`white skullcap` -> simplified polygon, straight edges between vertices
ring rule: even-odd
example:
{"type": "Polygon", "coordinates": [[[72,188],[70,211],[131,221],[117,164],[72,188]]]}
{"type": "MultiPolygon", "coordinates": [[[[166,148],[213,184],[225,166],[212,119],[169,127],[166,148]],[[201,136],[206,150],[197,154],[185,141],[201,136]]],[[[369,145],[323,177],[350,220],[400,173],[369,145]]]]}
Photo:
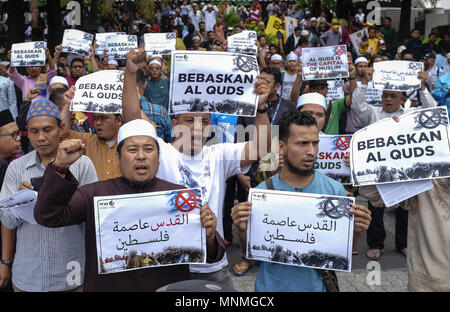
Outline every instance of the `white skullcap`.
{"type": "Polygon", "coordinates": [[[150,61],[149,66],[151,66],[153,64],[158,64],[161,68],[162,65],[160,61],[156,59],[154,59],[150,61]]]}
{"type": "Polygon", "coordinates": [[[53,84],[55,83],[59,83],[63,84],[68,87],[69,87],[69,85],[67,79],[63,77],[59,76],[55,76],[50,80],[49,87],[53,84]]]}
{"type": "Polygon", "coordinates": [[[118,140],[117,144],[119,145],[121,142],[130,137],[137,136],[147,136],[153,138],[157,142],[157,136],[155,127],[150,123],[142,119],[136,119],[126,123],[120,127],[118,134],[118,140]]]}
{"type": "Polygon", "coordinates": [[[310,22],[316,21],[318,20],[314,17],[313,16],[310,20],[310,22]]]}
{"type": "Polygon", "coordinates": [[[118,62],[116,60],[112,59],[108,60],[108,65],[113,65],[118,66],[118,62]]]}
{"type": "Polygon", "coordinates": [[[0,65],[4,65],[2,66],[7,67],[11,64],[7,61],[2,61],[4,62],[0,62],[0,65]]]}
{"type": "Polygon", "coordinates": [[[359,63],[364,62],[368,63],[370,62],[366,59],[368,58],[362,57],[360,57],[356,59],[354,64],[355,66],[359,63]]]}
{"type": "Polygon", "coordinates": [[[151,60],[152,60],[157,57],[161,59],[166,65],[167,63],[163,56],[161,55],[155,55],[157,54],[151,56],[151,60]]]}
{"type": "Polygon", "coordinates": [[[397,52],[397,53],[401,53],[405,50],[408,49],[403,45],[402,45],[398,47],[397,52]]]}
{"type": "Polygon", "coordinates": [[[289,61],[298,61],[298,57],[294,52],[290,52],[286,57],[286,61],[288,62],[289,61]]]}
{"type": "Polygon", "coordinates": [[[302,95],[298,100],[297,104],[297,108],[307,104],[315,104],[321,106],[326,110],[326,100],[324,96],[318,93],[314,92],[315,93],[307,93],[302,95]]]}
{"type": "Polygon", "coordinates": [[[271,56],[270,61],[281,61],[283,60],[282,56],[278,54],[275,54],[271,56]]]}
{"type": "Polygon", "coordinates": [[[302,30],[301,32],[301,36],[309,36],[309,32],[306,30],[302,30]]]}

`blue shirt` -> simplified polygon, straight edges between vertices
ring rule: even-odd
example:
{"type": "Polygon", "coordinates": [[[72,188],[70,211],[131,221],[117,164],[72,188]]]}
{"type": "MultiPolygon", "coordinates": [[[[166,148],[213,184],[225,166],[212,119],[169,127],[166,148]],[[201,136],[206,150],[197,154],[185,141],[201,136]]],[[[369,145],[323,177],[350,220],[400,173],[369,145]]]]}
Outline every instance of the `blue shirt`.
{"type": "MultiPolygon", "coordinates": [[[[255,282],[255,292],[326,292],[326,289],[320,277],[315,269],[267,262],[260,262],[258,273],[255,282]]],[[[279,173],[272,177],[272,180],[275,190],[295,192],[300,192],[331,195],[346,196],[346,192],[343,186],[338,182],[329,178],[320,172],[315,170],[314,178],[309,185],[302,189],[293,187],[280,179],[279,173]]],[[[262,189],[267,189],[266,183],[264,181],[255,188],[262,189]]]]}

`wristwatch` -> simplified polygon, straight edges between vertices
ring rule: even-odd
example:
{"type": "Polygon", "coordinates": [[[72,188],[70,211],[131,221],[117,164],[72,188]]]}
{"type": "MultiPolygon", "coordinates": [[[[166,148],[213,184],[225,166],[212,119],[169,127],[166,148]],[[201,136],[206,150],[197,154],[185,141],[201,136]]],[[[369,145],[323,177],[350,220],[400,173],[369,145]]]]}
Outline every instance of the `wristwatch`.
{"type": "Polygon", "coordinates": [[[0,259],[0,263],[9,266],[7,267],[12,267],[14,259],[13,261],[13,259],[7,260],[0,259]]]}
{"type": "Polygon", "coordinates": [[[55,158],[54,158],[49,162],[48,166],[57,172],[63,175],[66,175],[69,171],[69,167],[65,167],[56,165],[54,162],[55,162],[55,158]]]}
{"type": "Polygon", "coordinates": [[[269,104],[265,103],[265,108],[263,109],[259,109],[258,107],[257,112],[258,113],[262,113],[260,114],[265,113],[268,111],[268,105],[269,104]]]}

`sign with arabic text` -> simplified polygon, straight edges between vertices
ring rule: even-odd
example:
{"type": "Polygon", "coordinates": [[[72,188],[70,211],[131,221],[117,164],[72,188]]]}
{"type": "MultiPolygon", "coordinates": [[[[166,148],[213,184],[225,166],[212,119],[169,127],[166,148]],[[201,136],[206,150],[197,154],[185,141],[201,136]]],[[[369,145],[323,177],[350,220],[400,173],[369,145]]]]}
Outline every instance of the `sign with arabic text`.
{"type": "Polygon", "coordinates": [[[338,196],[256,189],[251,189],[249,195],[252,205],[252,209],[247,231],[247,259],[288,265],[351,272],[353,232],[353,216],[349,212],[355,200],[354,198],[338,196]]]}
{"type": "Polygon", "coordinates": [[[200,209],[202,205],[201,190],[196,188],[187,190],[179,190],[123,195],[94,197],[97,252],[99,261],[98,266],[98,274],[105,274],[145,268],[183,264],[204,264],[206,260],[206,236],[200,220],[200,209]]]}
{"type": "Polygon", "coordinates": [[[77,54],[83,56],[89,56],[90,53],[89,50],[92,44],[95,35],[78,30],[74,29],[65,29],[62,42],[62,52],[71,53],[77,54]]]}
{"type": "Polygon", "coordinates": [[[168,33],[148,33],[144,34],[144,42],[146,53],[149,55],[170,55],[171,52],[176,50],[176,34],[172,32],[168,33]]]}

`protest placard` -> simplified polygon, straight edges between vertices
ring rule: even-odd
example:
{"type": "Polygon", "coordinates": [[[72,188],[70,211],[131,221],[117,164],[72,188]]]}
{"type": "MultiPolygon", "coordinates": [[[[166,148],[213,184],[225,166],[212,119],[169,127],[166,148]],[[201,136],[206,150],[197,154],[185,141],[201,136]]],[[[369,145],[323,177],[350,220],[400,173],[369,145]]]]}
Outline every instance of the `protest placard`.
{"type": "Polygon", "coordinates": [[[95,51],[96,55],[103,56],[104,52],[104,50],[107,50],[108,48],[108,43],[107,38],[118,34],[126,34],[123,32],[107,32],[105,33],[96,33],[95,38],[95,42],[98,46],[95,51]]]}
{"type": "Polygon", "coordinates": [[[118,60],[121,59],[125,59],[129,51],[133,48],[137,48],[138,46],[137,36],[133,35],[119,34],[115,34],[117,35],[107,36],[109,58],[118,60]]]}
{"type": "Polygon", "coordinates": [[[85,32],[74,29],[65,29],[62,44],[62,52],[71,53],[80,55],[85,56],[90,56],[89,49],[92,44],[94,37],[93,35],[85,32]]]}
{"type": "Polygon", "coordinates": [[[277,37],[279,32],[281,33],[284,39],[284,42],[286,42],[286,33],[284,29],[283,28],[283,20],[273,15],[269,17],[265,31],[266,36],[267,35],[271,35],[275,37],[277,37]]]}
{"type": "Polygon", "coordinates": [[[152,55],[170,55],[171,52],[176,50],[176,34],[172,32],[168,33],[148,33],[144,34],[144,43],[145,49],[147,54],[152,55]]]}
{"type": "Polygon", "coordinates": [[[344,98],[344,91],[343,86],[344,84],[344,80],[329,80],[327,81],[328,85],[328,90],[326,98],[327,103],[335,100],[344,98]]]}
{"type": "Polygon", "coordinates": [[[346,45],[340,45],[336,46],[330,46],[314,48],[302,48],[302,64],[303,78],[304,80],[327,79],[335,79],[348,77],[348,63],[346,45]]]}
{"type": "Polygon", "coordinates": [[[288,37],[293,34],[295,33],[295,28],[297,27],[298,23],[296,18],[289,17],[285,17],[285,27],[286,37],[288,37]]]}
{"type": "Polygon", "coordinates": [[[359,56],[362,54],[359,52],[361,44],[363,40],[363,38],[368,38],[368,30],[367,28],[363,28],[363,29],[357,32],[355,32],[349,35],[350,39],[354,49],[355,49],[357,55],[359,56]]]}
{"type": "Polygon", "coordinates": [[[97,252],[99,261],[98,266],[98,273],[105,274],[147,268],[181,264],[198,263],[206,264],[206,243],[205,230],[202,226],[200,218],[201,198],[201,189],[192,189],[124,195],[94,197],[94,206],[97,252]]]}
{"type": "Polygon", "coordinates": [[[12,44],[11,49],[11,65],[15,67],[28,66],[45,66],[46,59],[45,48],[47,47],[47,43],[44,41],[37,41],[35,42],[29,42],[12,44]]]}
{"type": "Polygon", "coordinates": [[[435,107],[411,112],[401,116],[398,123],[389,118],[378,121],[356,132],[353,136],[351,142],[351,166],[352,182],[354,186],[379,184],[405,181],[441,178],[450,176],[450,149],[448,115],[446,108],[442,107],[435,107]]]}
{"type": "Polygon", "coordinates": [[[373,83],[373,81],[370,81],[366,89],[366,95],[365,97],[366,103],[375,106],[382,106],[382,95],[383,91],[379,89],[375,89],[373,83]]]}
{"type": "Polygon", "coordinates": [[[256,42],[257,38],[257,35],[255,31],[243,31],[243,32],[227,37],[227,51],[235,53],[242,53],[255,55],[258,53],[257,48],[256,42]]]}
{"type": "Polygon", "coordinates": [[[420,88],[421,82],[418,76],[419,72],[423,70],[423,62],[401,61],[383,61],[374,63],[373,68],[374,68],[373,79],[374,88],[378,89],[398,91],[412,91],[420,88]]]}
{"type": "Polygon", "coordinates": [[[91,74],[80,77],[75,83],[76,91],[69,110],[73,111],[77,111],[97,113],[117,114],[121,114],[122,110],[122,95],[124,75],[124,71],[114,70],[103,70],[91,74]]]}
{"type": "Polygon", "coordinates": [[[351,135],[320,135],[319,148],[319,152],[313,168],[323,173],[329,177],[343,184],[350,184],[350,168],[344,164],[344,157],[346,153],[350,151],[351,135]]]}
{"type": "Polygon", "coordinates": [[[224,52],[177,51],[172,53],[170,85],[170,114],[177,114],[196,112],[210,112],[233,115],[246,116],[256,116],[258,97],[253,90],[259,70],[256,56],[224,52]]]}
{"type": "Polygon", "coordinates": [[[394,183],[384,184],[377,184],[376,187],[386,207],[391,207],[405,200],[414,196],[432,189],[434,187],[431,180],[420,180],[418,181],[398,182],[394,183]]]}
{"type": "Polygon", "coordinates": [[[354,203],[355,198],[325,195],[257,189],[250,189],[249,200],[253,203],[247,231],[247,259],[297,266],[351,272],[353,232],[353,215],[348,213],[354,203]]]}

